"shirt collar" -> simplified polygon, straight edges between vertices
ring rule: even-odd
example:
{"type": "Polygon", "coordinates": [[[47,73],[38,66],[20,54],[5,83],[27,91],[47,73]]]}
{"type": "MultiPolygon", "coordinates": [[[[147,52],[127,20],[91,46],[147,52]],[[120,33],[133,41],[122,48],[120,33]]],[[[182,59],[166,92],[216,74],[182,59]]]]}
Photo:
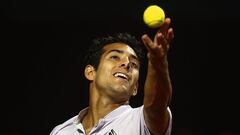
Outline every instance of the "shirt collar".
{"type": "Polygon", "coordinates": [[[87,107],[85,108],[79,112],[78,116],[77,123],[82,123],[83,119],[87,114],[89,107],[87,107]]]}
{"type": "MultiPolygon", "coordinates": [[[[121,106],[115,109],[106,115],[103,119],[108,120],[108,119],[112,119],[117,117],[125,111],[131,108],[131,106],[129,105],[121,105],[121,106]]],[[[89,107],[87,107],[85,108],[79,112],[77,121],[75,122],[80,123],[81,123],[83,119],[87,114],[89,107]]]]}
{"type": "Polygon", "coordinates": [[[104,117],[105,120],[112,119],[116,118],[125,111],[131,108],[131,106],[129,105],[123,105],[115,109],[109,113],[104,117]]]}

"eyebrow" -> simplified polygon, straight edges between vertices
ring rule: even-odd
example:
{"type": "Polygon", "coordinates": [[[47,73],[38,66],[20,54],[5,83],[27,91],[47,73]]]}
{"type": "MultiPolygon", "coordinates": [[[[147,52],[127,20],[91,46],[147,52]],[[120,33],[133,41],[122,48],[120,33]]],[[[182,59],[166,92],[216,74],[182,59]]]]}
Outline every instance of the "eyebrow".
{"type": "MultiPolygon", "coordinates": [[[[123,50],[113,49],[109,51],[108,50],[107,54],[114,52],[120,53],[123,54],[125,52],[123,50]]],[[[139,61],[138,57],[132,54],[130,54],[130,57],[134,59],[139,61]]]]}

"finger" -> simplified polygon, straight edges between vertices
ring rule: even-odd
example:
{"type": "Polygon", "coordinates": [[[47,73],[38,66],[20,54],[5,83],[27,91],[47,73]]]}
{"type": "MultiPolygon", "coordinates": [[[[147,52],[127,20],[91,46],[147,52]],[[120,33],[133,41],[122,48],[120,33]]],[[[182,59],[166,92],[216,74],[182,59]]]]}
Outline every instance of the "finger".
{"type": "Polygon", "coordinates": [[[157,32],[155,36],[154,41],[158,46],[161,45],[162,42],[161,41],[164,36],[163,33],[159,32],[157,32]]]}
{"type": "Polygon", "coordinates": [[[168,28],[168,33],[166,38],[169,44],[170,42],[171,44],[171,40],[172,41],[174,37],[174,33],[172,28],[170,28],[169,30],[168,28]]]}
{"type": "Polygon", "coordinates": [[[142,36],[142,40],[145,46],[149,52],[152,52],[153,47],[154,49],[154,44],[152,40],[150,39],[148,35],[146,35],[146,34],[142,36]]]}
{"type": "Polygon", "coordinates": [[[164,52],[168,51],[169,47],[169,44],[167,40],[163,34],[162,33],[158,33],[157,36],[157,43],[159,48],[164,52]]]}
{"type": "Polygon", "coordinates": [[[164,33],[162,34],[166,36],[167,33],[171,22],[171,19],[170,18],[166,18],[162,26],[160,27],[159,32],[164,33]]]}

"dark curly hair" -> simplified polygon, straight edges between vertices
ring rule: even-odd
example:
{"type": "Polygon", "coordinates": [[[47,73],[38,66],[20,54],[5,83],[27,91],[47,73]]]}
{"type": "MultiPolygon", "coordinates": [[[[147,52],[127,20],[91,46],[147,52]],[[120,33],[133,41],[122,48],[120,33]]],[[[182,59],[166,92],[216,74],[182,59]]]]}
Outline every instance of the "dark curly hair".
{"type": "Polygon", "coordinates": [[[89,64],[93,66],[96,70],[97,69],[100,61],[100,58],[103,53],[103,47],[106,45],[113,43],[122,43],[126,44],[132,48],[135,52],[137,56],[139,59],[140,63],[145,60],[144,59],[146,54],[145,53],[144,47],[140,41],[139,41],[133,36],[128,33],[115,33],[115,34],[103,36],[104,37],[99,37],[93,40],[87,51],[84,59],[85,65],[89,64]]]}

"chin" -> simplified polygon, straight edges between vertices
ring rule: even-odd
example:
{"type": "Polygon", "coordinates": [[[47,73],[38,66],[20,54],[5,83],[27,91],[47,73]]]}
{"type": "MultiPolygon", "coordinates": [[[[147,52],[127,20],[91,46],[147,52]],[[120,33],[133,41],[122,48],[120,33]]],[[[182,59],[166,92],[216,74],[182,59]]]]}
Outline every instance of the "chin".
{"type": "Polygon", "coordinates": [[[121,94],[121,97],[124,97],[128,99],[131,95],[131,90],[129,88],[125,87],[120,87],[122,88],[115,89],[115,91],[119,97],[121,94]]]}
{"type": "Polygon", "coordinates": [[[114,93],[118,93],[115,95],[122,95],[124,98],[126,96],[127,97],[131,96],[132,91],[130,85],[125,83],[124,84],[120,84],[119,82],[116,84],[111,84],[112,87],[111,88],[114,93]]]}

